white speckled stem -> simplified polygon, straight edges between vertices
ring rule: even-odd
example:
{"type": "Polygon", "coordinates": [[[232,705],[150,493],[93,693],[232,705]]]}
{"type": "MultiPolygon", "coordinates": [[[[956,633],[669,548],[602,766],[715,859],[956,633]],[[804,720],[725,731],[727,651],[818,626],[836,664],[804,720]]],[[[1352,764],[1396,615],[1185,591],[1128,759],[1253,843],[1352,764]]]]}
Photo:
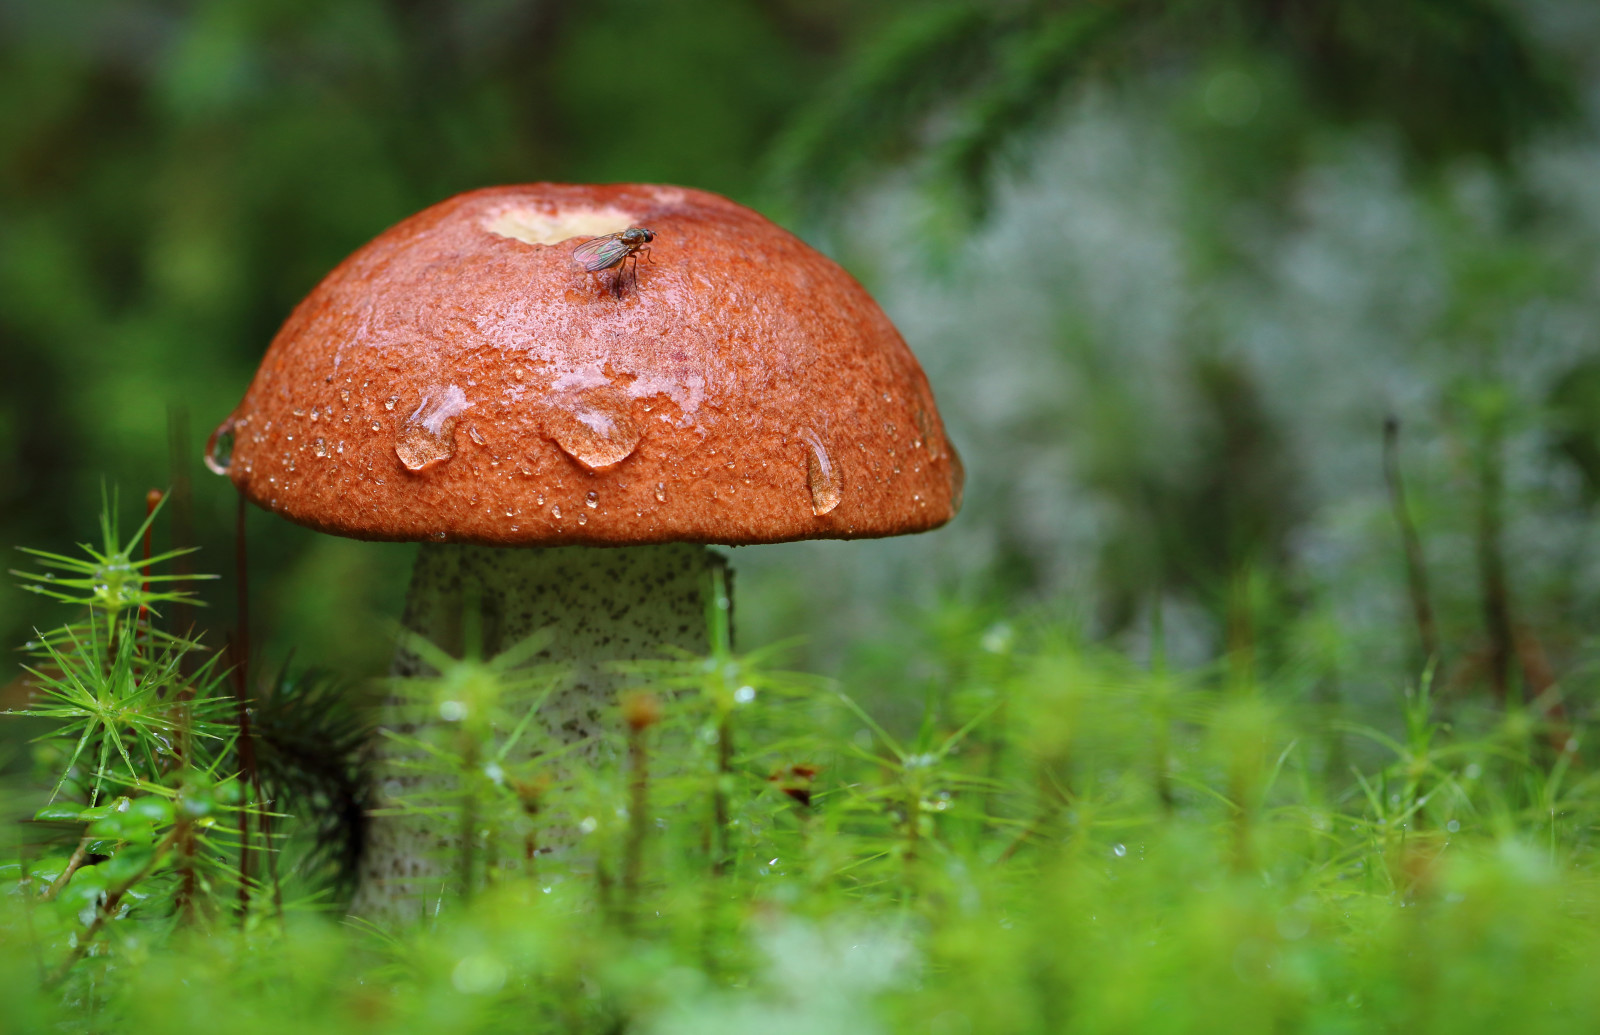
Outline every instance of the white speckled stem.
{"type": "MultiPolygon", "coordinates": [[[[419,550],[402,623],[457,658],[462,655],[463,609],[470,596],[479,599],[484,657],[492,656],[548,626],[555,638],[532,662],[565,664],[572,675],[540,711],[544,729],[565,744],[595,736],[624,677],[604,669],[607,662],[659,657],[666,645],[703,653],[707,648],[705,596],[708,569],[725,561],[702,545],[676,544],[614,548],[494,548],[477,546],[425,544],[419,550]]],[[[453,820],[434,823],[411,817],[373,816],[351,912],[377,920],[418,916],[449,881],[448,868],[457,851],[459,825],[453,820]]],[[[395,752],[386,737],[376,740],[379,808],[386,807],[385,788],[413,789],[418,777],[385,771],[384,760],[395,752]]],[[[401,718],[399,695],[386,698],[379,725],[409,733],[415,728],[401,718]]],[[[401,649],[392,664],[392,675],[411,676],[426,671],[415,656],[401,649]]]]}

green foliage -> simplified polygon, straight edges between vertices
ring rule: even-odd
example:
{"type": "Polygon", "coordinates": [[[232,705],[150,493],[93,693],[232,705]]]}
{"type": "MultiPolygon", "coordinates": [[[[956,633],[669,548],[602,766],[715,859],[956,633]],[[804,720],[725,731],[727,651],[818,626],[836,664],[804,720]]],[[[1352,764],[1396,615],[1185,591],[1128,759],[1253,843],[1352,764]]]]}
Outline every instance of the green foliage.
{"type": "Polygon", "coordinates": [[[285,881],[302,877],[312,888],[326,888],[339,895],[347,891],[363,846],[372,782],[364,750],[372,731],[366,692],[349,680],[323,670],[298,670],[285,663],[270,684],[260,689],[252,710],[257,762],[264,785],[272,789],[283,808],[301,819],[292,832],[304,840],[292,851],[297,871],[283,874],[285,881]]]}
{"type": "MultiPolygon", "coordinates": [[[[833,89],[798,118],[779,145],[776,176],[798,199],[816,204],[828,198],[852,173],[924,152],[932,181],[976,212],[984,211],[999,161],[1018,151],[1027,133],[1054,115],[1066,88],[1152,70],[1188,72],[1215,54],[1260,54],[1286,74],[1280,91],[1306,100],[1312,115],[1298,129],[1326,122],[1386,122],[1396,127],[1415,158],[1430,166],[1466,153],[1503,158],[1536,126],[1572,113],[1571,86],[1564,71],[1533,43],[1518,11],[1501,0],[1407,0],[1390,3],[1338,0],[1288,4],[1256,0],[1167,3],[1127,0],[1104,3],[1038,0],[1004,4],[960,1],[911,6],[844,70],[833,89]]],[[[1238,103],[1257,105],[1256,86],[1243,82],[1250,95],[1238,103]]],[[[1232,104],[1225,86],[1214,100],[1224,110],[1232,104]]]]}
{"type": "MultiPolygon", "coordinates": [[[[597,765],[574,766],[531,717],[563,673],[527,664],[545,643],[541,633],[493,658],[451,658],[415,636],[405,646],[439,674],[389,687],[416,705],[416,732],[399,736],[422,776],[399,809],[448,819],[462,834],[445,861],[454,887],[421,922],[385,929],[360,920],[342,925],[309,901],[278,913],[271,884],[285,875],[326,873],[324,809],[342,817],[359,763],[314,760],[330,751],[358,755],[365,730],[329,680],[281,675],[253,713],[280,831],[270,842],[282,859],[240,899],[238,816],[260,816],[226,722],[202,718],[221,678],[70,634],[49,657],[95,685],[99,710],[43,705],[60,792],[33,817],[29,846],[0,872],[0,980],[18,1030],[107,1025],[133,1032],[206,1024],[241,1030],[368,1031],[1091,1031],[1568,1030],[1597,1005],[1590,973],[1600,961],[1594,870],[1600,784],[1580,755],[1587,728],[1536,709],[1442,711],[1427,675],[1397,698],[1395,732],[1328,720],[1293,705],[1274,680],[1141,667],[1072,635],[1058,620],[950,605],[928,615],[922,647],[879,652],[868,680],[922,683],[924,708],[902,732],[861,704],[883,687],[850,687],[779,668],[783,647],[734,652],[720,569],[707,596],[711,652],[624,665],[635,686],[613,710],[597,765]],[[1330,772],[1328,745],[1344,740],[1363,765],[1330,772]],[[298,724],[280,712],[297,706],[334,714],[298,724]]],[[[142,590],[131,589],[111,626],[120,644],[149,645],[142,590]]],[[[37,687],[63,703],[80,699],[42,662],[37,687]]],[[[86,628],[101,629],[105,607],[93,603],[86,628]]]]}
{"type": "Polygon", "coordinates": [[[543,784],[564,749],[547,749],[532,760],[518,763],[538,710],[563,673],[552,667],[527,664],[551,641],[548,631],[540,631],[487,660],[479,657],[477,629],[466,631],[467,656],[458,660],[415,633],[402,633],[401,645],[439,675],[435,677],[391,680],[391,693],[402,701],[400,729],[420,731],[414,735],[385,728],[378,731],[403,752],[390,766],[409,777],[409,790],[393,796],[399,804],[370,814],[445,817],[458,832],[458,856],[452,861],[458,895],[470,899],[482,882],[493,884],[501,878],[501,849],[511,848],[504,861],[514,867],[518,859],[531,862],[538,846],[534,821],[540,813],[543,784]]]}
{"type": "Polygon", "coordinates": [[[156,626],[156,605],[194,602],[181,577],[151,570],[190,551],[184,549],[150,556],[146,534],[160,510],[162,497],[126,543],[119,537],[114,499],[105,501],[100,520],[102,546],[83,545],[84,558],[27,550],[44,573],[17,572],[30,592],[81,608],[82,619],[41,634],[27,645],[34,706],[14,714],[48,721],[50,728],[37,760],[55,770],[46,802],[32,816],[45,836],[26,840],[13,868],[47,988],[104,963],[102,938],[126,941],[131,927],[164,926],[174,917],[195,918],[214,907],[222,890],[239,884],[224,814],[240,812],[243,794],[230,766],[235,728],[223,720],[227,709],[218,655],[196,660],[201,644],[156,626]]]}

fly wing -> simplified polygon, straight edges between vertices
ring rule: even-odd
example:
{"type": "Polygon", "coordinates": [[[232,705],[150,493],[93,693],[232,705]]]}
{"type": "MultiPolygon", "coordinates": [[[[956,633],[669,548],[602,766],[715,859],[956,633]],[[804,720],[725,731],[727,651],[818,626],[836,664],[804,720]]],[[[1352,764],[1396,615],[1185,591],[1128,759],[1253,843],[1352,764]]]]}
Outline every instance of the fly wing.
{"type": "Polygon", "coordinates": [[[592,239],[576,247],[573,252],[573,259],[587,272],[594,272],[615,266],[631,252],[629,244],[621,239],[619,234],[612,234],[592,239]]]}

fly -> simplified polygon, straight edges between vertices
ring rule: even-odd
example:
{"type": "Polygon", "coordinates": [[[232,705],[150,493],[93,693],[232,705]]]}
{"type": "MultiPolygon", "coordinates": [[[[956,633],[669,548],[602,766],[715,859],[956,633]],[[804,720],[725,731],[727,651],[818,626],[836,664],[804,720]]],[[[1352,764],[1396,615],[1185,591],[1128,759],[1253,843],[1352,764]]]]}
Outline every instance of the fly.
{"type": "Polygon", "coordinates": [[[573,252],[573,259],[588,273],[597,273],[602,270],[613,269],[617,270],[613,283],[613,290],[620,294],[625,264],[632,259],[635,285],[638,281],[637,266],[640,252],[653,263],[648,245],[655,237],[654,231],[641,227],[632,227],[621,231],[592,239],[576,247],[573,252]]]}

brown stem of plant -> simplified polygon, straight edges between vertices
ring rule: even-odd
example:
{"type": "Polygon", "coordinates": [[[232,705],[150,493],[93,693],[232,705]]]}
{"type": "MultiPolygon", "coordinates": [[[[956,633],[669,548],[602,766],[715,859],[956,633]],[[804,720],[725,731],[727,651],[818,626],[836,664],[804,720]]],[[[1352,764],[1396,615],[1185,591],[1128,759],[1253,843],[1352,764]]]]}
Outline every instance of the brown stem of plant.
{"type": "Polygon", "coordinates": [[[1051,809],[1042,809],[1040,814],[1012,840],[997,858],[997,863],[1003,863],[1009,861],[1030,841],[1040,832],[1051,817],[1051,809]]]}
{"type": "Polygon", "coordinates": [[[1241,874],[1249,873],[1254,869],[1253,832],[1253,810],[1248,801],[1248,791],[1244,788],[1236,785],[1230,789],[1230,796],[1235,803],[1232,825],[1232,863],[1234,871],[1241,874]]]}
{"type": "Polygon", "coordinates": [[[1164,814],[1171,815],[1176,808],[1176,797],[1172,784],[1169,767],[1170,745],[1170,719],[1163,713],[1158,718],[1158,725],[1153,741],[1152,749],[1154,776],[1154,787],[1158,801],[1164,814]]]}
{"type": "Polygon", "coordinates": [[[1538,637],[1533,630],[1524,626],[1516,631],[1516,653],[1528,701],[1538,703],[1542,715],[1546,740],[1555,755],[1576,754],[1577,746],[1572,737],[1571,722],[1561,695],[1556,687],[1557,677],[1538,637]]]}
{"type": "Polygon", "coordinates": [[[1507,574],[1502,541],[1504,488],[1500,428],[1496,426],[1485,433],[1479,454],[1479,500],[1477,538],[1477,550],[1485,628],[1489,644],[1488,661],[1492,691],[1497,702],[1504,704],[1509,693],[1511,672],[1516,650],[1507,574]]]}
{"type": "Polygon", "coordinates": [[[64,981],[75,964],[85,955],[104,926],[114,915],[128,891],[147,877],[164,856],[187,830],[187,823],[179,822],[157,845],[143,867],[117,886],[109,890],[97,909],[95,917],[88,927],[78,938],[65,960],[45,982],[45,988],[54,987],[64,981]]]}
{"type": "MultiPolygon", "coordinates": [[[[1018,835],[997,858],[997,863],[1004,863],[1012,858],[1028,843],[1043,831],[1060,815],[1071,807],[1071,796],[1052,778],[1041,776],[1042,801],[1036,817],[1018,835]]],[[[1066,765],[1058,763],[1057,768],[1064,770],[1066,765]]]]}
{"type": "Polygon", "coordinates": [[[613,880],[603,861],[597,860],[595,870],[597,896],[602,914],[615,919],[616,915],[613,906],[612,893],[613,880]]]}
{"type": "Polygon", "coordinates": [[[513,782],[524,813],[531,825],[524,838],[524,855],[525,871],[529,880],[537,881],[538,875],[537,858],[539,851],[537,824],[541,810],[541,802],[545,784],[541,778],[525,782],[513,782]]]}
{"type": "Polygon", "coordinates": [[[1408,590],[1425,664],[1439,656],[1439,645],[1422,545],[1408,507],[1399,456],[1400,421],[1391,415],[1384,423],[1383,466],[1393,513],[1401,536],[1406,568],[1408,590]]]}
{"type": "MultiPolygon", "coordinates": [[[[139,630],[146,630],[146,646],[149,642],[148,626],[150,621],[150,612],[146,604],[141,602],[137,615],[135,627],[135,654],[139,653],[138,648],[138,640],[139,630]]],[[[152,555],[153,523],[146,526],[143,537],[143,571],[148,577],[150,559],[152,555]]],[[[146,497],[146,519],[148,520],[160,504],[164,495],[161,490],[152,488],[148,491],[146,497]]],[[[151,588],[147,577],[141,584],[141,594],[146,596],[151,588]]]]}
{"type": "MultiPolygon", "coordinates": [[[[246,532],[246,498],[240,493],[236,515],[237,630],[233,642],[234,679],[239,753],[244,787],[253,793],[259,789],[259,782],[248,703],[249,618],[248,567],[246,532]]],[[[240,861],[238,909],[241,925],[245,921],[248,911],[252,848],[250,826],[250,809],[247,803],[239,812],[240,861]]]]}
{"type": "MultiPolygon", "coordinates": [[[[717,731],[717,774],[712,796],[714,828],[712,870],[713,877],[721,877],[726,871],[730,855],[728,834],[729,810],[725,788],[731,771],[732,743],[730,715],[725,712],[720,716],[717,731]]],[[[715,566],[709,572],[709,592],[707,596],[709,645],[712,657],[720,663],[727,663],[732,653],[731,600],[727,590],[726,572],[722,566],[715,566]]]]}
{"type": "Polygon", "coordinates": [[[997,858],[997,863],[1003,863],[1008,861],[1041,830],[1047,817],[1041,815],[1026,827],[1017,837],[1012,840],[997,858]]]}
{"type": "Polygon", "coordinates": [[[1257,635],[1252,594],[1253,571],[1248,564],[1240,564],[1229,577],[1226,622],[1227,659],[1233,687],[1241,690],[1254,685],[1256,671],[1257,635]]]}
{"type": "Polygon", "coordinates": [[[634,923],[643,864],[644,847],[649,831],[648,800],[648,756],[645,741],[646,729],[630,725],[628,733],[629,793],[629,828],[625,844],[621,878],[622,888],[622,923],[630,929],[634,923]]]}
{"type": "Polygon", "coordinates": [[[258,769],[254,774],[253,786],[256,800],[258,804],[258,830],[261,838],[262,850],[272,888],[275,914],[281,923],[284,918],[282,890],[277,863],[277,853],[272,844],[272,829],[271,802],[264,793],[258,769]]]}
{"type": "Polygon", "coordinates": [[[537,859],[538,849],[537,838],[533,832],[529,832],[524,838],[524,853],[525,871],[530,880],[537,881],[538,877],[537,859]]]}
{"type": "Polygon", "coordinates": [[[86,835],[81,840],[61,873],[48,887],[41,895],[42,900],[47,902],[53,900],[65,886],[74,874],[82,865],[88,854],[88,848],[93,839],[86,835]]]}
{"type": "Polygon", "coordinates": [[[1154,789],[1164,813],[1170,814],[1174,811],[1176,802],[1169,769],[1171,722],[1168,705],[1168,673],[1164,629],[1164,608],[1159,586],[1153,598],[1151,610],[1151,640],[1150,667],[1151,677],[1160,687],[1159,707],[1155,716],[1155,728],[1152,740],[1152,761],[1154,789]]]}
{"type": "MultiPolygon", "coordinates": [[[[918,858],[920,846],[921,789],[915,786],[906,788],[906,841],[904,861],[908,874],[914,871],[918,858]]],[[[913,880],[911,886],[916,887],[913,880]]]]}
{"type": "Polygon", "coordinates": [[[477,846],[478,806],[477,795],[469,793],[465,798],[461,812],[459,873],[460,879],[460,895],[463,902],[470,901],[474,890],[475,855],[477,846]]]}
{"type": "Polygon", "coordinates": [[[724,716],[718,726],[718,742],[717,775],[713,793],[713,805],[715,837],[715,855],[712,862],[712,875],[718,877],[725,875],[730,857],[729,830],[730,815],[725,786],[731,771],[732,748],[731,723],[728,717],[724,716]]]}
{"type": "Polygon", "coordinates": [[[193,923],[196,918],[196,908],[198,885],[198,878],[193,862],[195,844],[192,836],[186,836],[180,844],[179,855],[183,861],[177,865],[181,878],[178,891],[175,896],[175,910],[184,923],[193,923]]]}
{"type": "MultiPolygon", "coordinates": [[[[191,545],[194,541],[193,526],[192,488],[189,471],[194,459],[190,442],[188,412],[182,404],[174,403],[168,409],[169,466],[167,516],[170,546],[177,549],[191,545]]],[[[180,599],[170,603],[169,631],[187,637],[192,635],[192,617],[189,604],[180,599]]],[[[193,555],[183,554],[173,560],[175,573],[186,578],[193,574],[193,555]]],[[[191,655],[186,652],[179,657],[180,673],[187,677],[192,671],[191,655]]]]}

